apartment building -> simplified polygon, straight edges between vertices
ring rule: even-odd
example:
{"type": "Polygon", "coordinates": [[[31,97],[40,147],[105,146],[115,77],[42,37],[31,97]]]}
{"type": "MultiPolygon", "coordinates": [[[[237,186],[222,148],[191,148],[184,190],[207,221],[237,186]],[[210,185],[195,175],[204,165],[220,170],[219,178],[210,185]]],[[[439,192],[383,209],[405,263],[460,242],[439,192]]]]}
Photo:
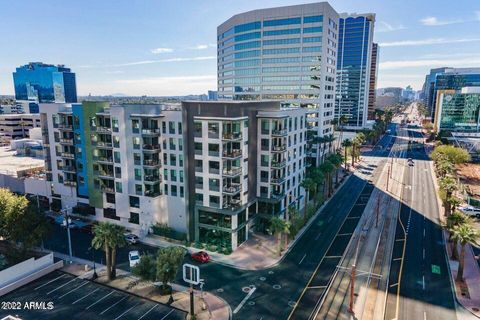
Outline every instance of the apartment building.
{"type": "Polygon", "coordinates": [[[210,244],[226,250],[234,250],[248,239],[248,231],[255,226],[261,229],[266,220],[274,215],[288,218],[287,206],[294,206],[300,210],[304,207],[304,190],[299,186],[305,175],[306,161],[307,111],[302,107],[281,107],[280,102],[214,102],[188,101],[176,106],[158,105],[118,105],[109,106],[108,102],[86,102],[79,104],[40,104],[40,114],[48,180],[51,186],[51,201],[53,208],[72,208],[73,213],[82,214],[93,220],[117,223],[142,236],[152,232],[152,226],[159,224],[167,226],[188,240],[210,244]]]}
{"type": "MultiPolygon", "coordinates": [[[[335,86],[339,14],[326,2],[255,10],[235,15],[217,27],[217,44],[218,98],[226,100],[277,100],[305,108],[309,111],[308,118],[308,127],[313,137],[333,134],[332,122],[334,115],[335,86]]],[[[318,163],[326,152],[321,145],[315,145],[310,155],[312,163],[318,163]]]]}
{"type": "Polygon", "coordinates": [[[40,126],[40,118],[38,114],[0,114],[0,140],[4,143],[8,142],[15,139],[28,138],[29,136],[29,129],[35,128],[40,126]]]}

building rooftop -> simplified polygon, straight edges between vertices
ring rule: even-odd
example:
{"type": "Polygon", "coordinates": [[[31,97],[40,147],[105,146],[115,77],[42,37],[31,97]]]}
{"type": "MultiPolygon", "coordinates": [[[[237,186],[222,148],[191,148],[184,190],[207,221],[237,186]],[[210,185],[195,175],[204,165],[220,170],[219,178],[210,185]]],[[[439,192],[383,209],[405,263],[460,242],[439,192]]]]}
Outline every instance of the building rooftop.
{"type": "Polygon", "coordinates": [[[0,174],[4,174],[9,175],[16,177],[28,176],[35,175],[42,175],[44,168],[44,160],[27,156],[18,156],[17,151],[13,150],[9,147],[0,147],[0,174]]]}

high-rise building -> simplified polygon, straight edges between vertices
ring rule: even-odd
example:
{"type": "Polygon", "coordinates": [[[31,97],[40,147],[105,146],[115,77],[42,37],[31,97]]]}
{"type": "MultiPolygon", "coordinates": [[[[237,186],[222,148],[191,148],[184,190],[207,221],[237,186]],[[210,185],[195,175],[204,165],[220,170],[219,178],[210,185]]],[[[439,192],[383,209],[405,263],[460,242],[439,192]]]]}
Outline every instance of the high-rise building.
{"type": "Polygon", "coordinates": [[[375,110],[376,92],[376,87],[378,75],[379,52],[378,43],[372,43],[371,65],[370,70],[369,92],[368,99],[368,113],[367,120],[374,120],[375,116],[374,114],[375,110]]]}
{"type": "MultiPolygon", "coordinates": [[[[277,100],[307,108],[310,112],[308,116],[308,127],[312,137],[333,134],[332,122],[334,115],[335,79],[338,38],[338,13],[326,2],[255,10],[235,15],[220,25],[217,29],[218,53],[218,94],[220,100],[277,100]]],[[[311,161],[318,162],[326,151],[321,146],[317,146],[308,154],[312,157],[311,161]]]]}
{"type": "Polygon", "coordinates": [[[71,72],[70,68],[67,68],[62,65],[55,66],[38,62],[33,62],[17,68],[13,75],[15,91],[15,96],[16,100],[26,100],[35,101],[39,103],[47,103],[51,102],[60,103],[68,103],[77,102],[76,82],[75,73],[71,72]]]}
{"type": "Polygon", "coordinates": [[[217,91],[209,90],[208,93],[208,100],[210,101],[214,101],[218,100],[218,93],[217,91]]]}
{"type": "Polygon", "coordinates": [[[307,147],[306,108],[282,108],[279,102],[242,102],[238,101],[222,102],[187,101],[179,105],[117,105],[109,106],[108,102],[85,102],[81,104],[39,104],[48,183],[52,189],[50,200],[54,209],[73,207],[73,214],[83,214],[92,220],[107,221],[122,225],[143,237],[160,226],[171,230],[168,237],[210,244],[227,251],[234,250],[248,238],[249,229],[255,226],[261,228],[270,216],[286,217],[286,209],[293,206],[300,210],[305,206],[305,190],[299,185],[305,176],[307,147]]]}
{"type": "Polygon", "coordinates": [[[345,126],[354,129],[360,129],[365,127],[367,122],[370,87],[370,75],[372,67],[373,39],[375,16],[372,12],[365,14],[341,14],[339,21],[337,69],[336,94],[335,105],[335,118],[346,116],[347,120],[345,126]]]}
{"type": "Polygon", "coordinates": [[[480,87],[465,87],[460,90],[438,90],[437,95],[438,102],[435,116],[434,129],[437,131],[452,131],[465,133],[480,132],[480,87]]]}
{"type": "Polygon", "coordinates": [[[446,67],[441,67],[443,68],[439,68],[431,69],[429,74],[426,75],[425,81],[423,87],[423,94],[425,106],[427,107],[430,113],[430,115],[433,119],[433,113],[435,96],[434,91],[435,81],[437,74],[439,74],[444,73],[446,69],[449,69],[446,67]]]}

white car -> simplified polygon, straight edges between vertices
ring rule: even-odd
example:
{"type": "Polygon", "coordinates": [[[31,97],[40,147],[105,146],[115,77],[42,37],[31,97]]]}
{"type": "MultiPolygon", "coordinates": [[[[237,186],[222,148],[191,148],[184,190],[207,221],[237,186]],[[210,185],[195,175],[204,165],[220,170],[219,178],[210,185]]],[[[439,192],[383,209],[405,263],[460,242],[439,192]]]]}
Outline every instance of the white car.
{"type": "Polygon", "coordinates": [[[139,239],[139,237],[137,235],[133,234],[129,233],[131,234],[125,234],[124,236],[127,243],[131,245],[131,244],[135,244],[138,243],[139,239]]]}
{"type": "Polygon", "coordinates": [[[135,266],[140,262],[140,258],[139,251],[135,250],[136,251],[130,251],[129,254],[129,263],[130,267],[134,267],[135,266]]]}
{"type": "Polygon", "coordinates": [[[466,205],[468,206],[463,206],[458,209],[465,214],[470,216],[474,216],[478,218],[480,218],[480,208],[472,207],[474,206],[466,205]]]}

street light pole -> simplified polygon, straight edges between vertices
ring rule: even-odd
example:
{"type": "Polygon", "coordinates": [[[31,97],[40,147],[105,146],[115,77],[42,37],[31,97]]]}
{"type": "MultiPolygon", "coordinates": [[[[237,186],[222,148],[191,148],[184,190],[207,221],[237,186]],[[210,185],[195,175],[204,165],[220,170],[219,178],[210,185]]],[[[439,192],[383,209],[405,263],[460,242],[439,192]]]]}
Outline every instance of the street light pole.
{"type": "Polygon", "coordinates": [[[98,276],[96,272],[95,256],[95,252],[93,247],[90,247],[90,249],[92,252],[93,269],[92,281],[93,280],[95,280],[99,277],[98,276]]]}
{"type": "Polygon", "coordinates": [[[72,252],[71,237],[69,223],[69,218],[68,213],[69,207],[67,206],[64,210],[63,208],[65,218],[67,231],[68,239],[69,253],[70,261],[72,260],[72,256],[73,256],[72,252]]]}

